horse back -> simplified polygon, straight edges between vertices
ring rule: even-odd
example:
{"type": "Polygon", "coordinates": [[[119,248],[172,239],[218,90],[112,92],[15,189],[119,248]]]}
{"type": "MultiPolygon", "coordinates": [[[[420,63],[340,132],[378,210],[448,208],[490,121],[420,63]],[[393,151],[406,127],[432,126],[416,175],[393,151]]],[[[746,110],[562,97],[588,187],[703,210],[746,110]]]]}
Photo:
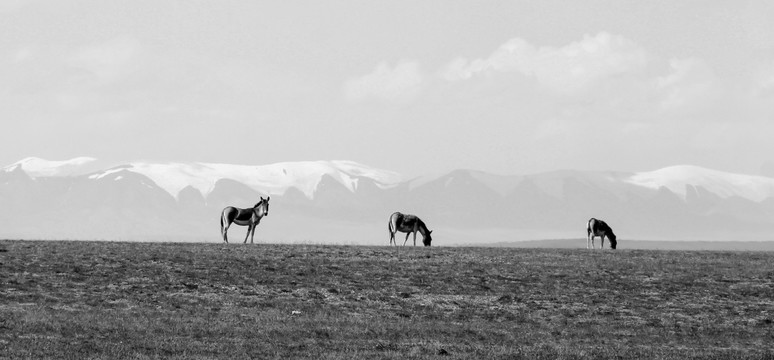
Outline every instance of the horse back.
{"type": "Polygon", "coordinates": [[[608,234],[612,234],[612,229],[603,221],[595,218],[591,218],[587,224],[587,232],[590,236],[592,234],[596,236],[603,236],[608,234]]]}
{"type": "Polygon", "coordinates": [[[409,214],[404,214],[396,212],[391,217],[391,223],[394,224],[394,231],[409,232],[417,231],[423,224],[421,220],[417,216],[409,214]]]}

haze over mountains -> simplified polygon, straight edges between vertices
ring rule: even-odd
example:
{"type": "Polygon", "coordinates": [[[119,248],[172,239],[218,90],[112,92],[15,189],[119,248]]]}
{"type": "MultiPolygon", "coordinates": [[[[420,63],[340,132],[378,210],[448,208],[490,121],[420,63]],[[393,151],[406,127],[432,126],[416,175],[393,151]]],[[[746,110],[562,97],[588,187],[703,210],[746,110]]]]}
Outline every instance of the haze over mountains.
{"type": "MultiPolygon", "coordinates": [[[[28,158],[2,168],[0,175],[0,237],[32,239],[91,239],[156,241],[195,241],[220,242],[219,215],[224,206],[250,207],[262,196],[271,195],[269,216],[259,225],[256,235],[257,242],[294,242],[387,245],[387,218],[394,210],[420,215],[434,231],[434,245],[487,244],[512,241],[585,237],[585,223],[590,216],[604,219],[614,227],[623,248],[627,239],[738,241],[771,240],[774,229],[774,178],[737,174],[686,165],[636,173],[564,170],[530,175],[506,176],[471,170],[456,170],[445,174],[408,179],[392,171],[377,169],[350,161],[316,161],[253,165],[133,162],[115,167],[93,158],[84,157],[63,161],[28,158]]],[[[235,226],[230,229],[231,242],[242,242],[247,228],[235,226]]]]}

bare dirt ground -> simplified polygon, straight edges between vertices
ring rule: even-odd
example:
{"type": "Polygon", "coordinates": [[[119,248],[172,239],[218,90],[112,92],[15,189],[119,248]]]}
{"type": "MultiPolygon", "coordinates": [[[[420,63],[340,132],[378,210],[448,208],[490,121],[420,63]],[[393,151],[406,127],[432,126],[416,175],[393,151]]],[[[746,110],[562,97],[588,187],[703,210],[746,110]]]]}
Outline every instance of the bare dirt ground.
{"type": "Polygon", "coordinates": [[[664,358],[774,358],[774,252],[728,252],[688,251],[479,248],[404,248],[399,254],[387,247],[35,241],[0,241],[0,357],[16,359],[161,358],[195,359],[216,358],[348,358],[530,358],[664,358]]]}

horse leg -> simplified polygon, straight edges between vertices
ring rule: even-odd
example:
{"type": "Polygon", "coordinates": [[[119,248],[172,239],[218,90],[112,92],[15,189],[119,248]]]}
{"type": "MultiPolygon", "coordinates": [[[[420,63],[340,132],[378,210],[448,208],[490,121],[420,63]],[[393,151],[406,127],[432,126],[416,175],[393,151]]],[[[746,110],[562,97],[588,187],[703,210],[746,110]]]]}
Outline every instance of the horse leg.
{"type": "Polygon", "coordinates": [[[252,228],[253,230],[253,225],[251,224],[249,224],[245,239],[243,243],[246,244],[247,240],[250,235],[252,228]]]}
{"type": "Polygon", "coordinates": [[[254,226],[252,227],[251,236],[251,244],[255,243],[254,242],[254,234],[257,227],[258,226],[254,226]]]}
{"type": "Polygon", "coordinates": [[[225,243],[228,243],[227,232],[230,225],[229,223],[226,223],[225,227],[222,226],[222,236],[225,243]]]}
{"type": "Polygon", "coordinates": [[[605,235],[601,235],[603,236],[600,236],[600,249],[603,249],[604,247],[604,245],[605,235]]]}
{"type": "Polygon", "coordinates": [[[226,240],[225,231],[225,217],[223,213],[221,213],[220,225],[221,227],[221,236],[225,243],[226,240]]]}
{"type": "Polygon", "coordinates": [[[407,242],[409,237],[411,234],[409,231],[406,235],[406,237],[404,241],[403,246],[405,246],[406,242],[407,242]]]}
{"type": "Polygon", "coordinates": [[[390,246],[395,242],[396,247],[397,245],[397,243],[395,241],[395,233],[393,233],[390,229],[389,233],[390,231],[390,240],[389,244],[390,246]]]}
{"type": "Polygon", "coordinates": [[[587,249],[590,249],[591,239],[591,238],[590,234],[587,234],[587,249]]]}
{"type": "Polygon", "coordinates": [[[413,242],[414,246],[416,246],[416,242],[417,232],[413,232],[413,242]]]}

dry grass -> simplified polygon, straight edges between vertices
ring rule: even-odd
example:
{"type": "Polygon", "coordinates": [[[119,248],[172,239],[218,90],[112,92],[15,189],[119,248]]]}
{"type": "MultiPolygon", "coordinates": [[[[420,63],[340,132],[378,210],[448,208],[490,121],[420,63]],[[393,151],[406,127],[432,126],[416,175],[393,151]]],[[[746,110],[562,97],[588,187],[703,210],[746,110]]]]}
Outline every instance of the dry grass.
{"type": "Polygon", "coordinates": [[[274,245],[0,241],[0,286],[0,356],[6,358],[54,358],[58,359],[119,358],[325,358],[553,358],[773,358],[774,348],[774,252],[588,251],[584,249],[408,248],[397,257],[393,249],[382,247],[274,245]]]}

